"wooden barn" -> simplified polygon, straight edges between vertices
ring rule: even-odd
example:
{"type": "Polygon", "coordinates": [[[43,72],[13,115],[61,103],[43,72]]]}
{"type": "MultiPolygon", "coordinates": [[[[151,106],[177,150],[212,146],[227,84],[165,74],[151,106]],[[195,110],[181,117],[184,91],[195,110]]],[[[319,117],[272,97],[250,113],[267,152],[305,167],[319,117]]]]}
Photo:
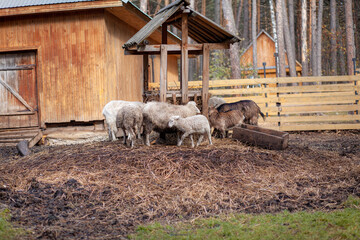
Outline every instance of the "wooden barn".
{"type": "MultiPolygon", "coordinates": [[[[274,53],[276,53],[275,46],[275,42],[273,38],[263,29],[257,36],[257,69],[259,77],[264,77],[264,68],[263,63],[266,63],[265,68],[265,73],[268,78],[276,77],[276,63],[274,53]]],[[[247,72],[246,70],[247,66],[252,66],[253,62],[253,45],[251,42],[246,48],[240,58],[240,62],[241,66],[245,67],[245,71],[243,73],[247,76],[247,72]]],[[[300,63],[296,60],[296,71],[299,77],[301,75],[302,67],[300,63]]],[[[286,58],[285,57],[286,67],[286,71],[289,75],[289,69],[287,56],[285,52],[286,58]]]]}
{"type": "MultiPolygon", "coordinates": [[[[148,22],[152,19],[141,11],[129,1],[111,0],[62,0],[32,1],[18,0],[16,1],[1,1],[0,7],[0,129],[31,128],[47,128],[61,125],[79,123],[93,124],[94,128],[102,126],[103,122],[102,109],[107,102],[117,99],[138,101],[142,101],[144,72],[142,56],[125,56],[122,46],[125,42],[148,22]]],[[[177,59],[175,56],[168,59],[168,77],[178,79],[177,59]]],[[[162,31],[156,30],[146,39],[152,44],[161,43],[162,31]]],[[[168,33],[168,43],[179,43],[180,39],[168,33]]],[[[158,65],[154,69],[160,70],[158,65]]]]}

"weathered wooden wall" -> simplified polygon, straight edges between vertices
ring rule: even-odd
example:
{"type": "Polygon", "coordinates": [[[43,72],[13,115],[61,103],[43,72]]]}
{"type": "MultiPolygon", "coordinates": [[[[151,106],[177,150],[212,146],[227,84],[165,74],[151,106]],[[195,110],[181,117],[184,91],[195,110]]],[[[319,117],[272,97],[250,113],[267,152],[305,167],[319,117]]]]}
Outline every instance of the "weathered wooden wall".
{"type": "MultiPolygon", "coordinates": [[[[5,17],[0,18],[0,52],[5,52],[27,50],[33,50],[36,54],[36,79],[38,86],[38,99],[41,123],[58,123],[74,121],[84,121],[103,120],[102,109],[107,102],[116,99],[141,101],[143,90],[143,75],[142,56],[125,56],[122,46],[129,38],[139,30],[132,27],[125,21],[120,20],[109,12],[103,9],[91,9],[93,10],[50,13],[5,17]]],[[[155,69],[160,69],[158,64],[155,69]]]]}
{"type": "Polygon", "coordinates": [[[42,122],[68,122],[72,120],[81,121],[87,121],[101,119],[101,108],[104,101],[103,97],[105,89],[105,69],[106,65],[104,48],[105,40],[103,33],[105,28],[103,10],[88,11],[57,13],[4,18],[0,22],[0,48],[4,51],[33,48],[37,50],[37,78],[40,109],[41,113],[40,117],[42,122]]]}

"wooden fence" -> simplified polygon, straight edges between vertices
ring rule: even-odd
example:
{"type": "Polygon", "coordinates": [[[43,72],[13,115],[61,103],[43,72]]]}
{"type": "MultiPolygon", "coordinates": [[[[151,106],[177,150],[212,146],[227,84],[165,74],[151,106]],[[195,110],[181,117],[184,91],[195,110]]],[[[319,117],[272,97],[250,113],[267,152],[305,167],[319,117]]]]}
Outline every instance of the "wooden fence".
{"type": "MultiPolygon", "coordinates": [[[[210,94],[213,96],[223,97],[227,102],[233,102],[241,100],[250,99],[256,102],[267,117],[265,122],[259,121],[260,126],[283,131],[329,130],[354,129],[360,129],[360,117],[359,113],[360,107],[359,103],[360,97],[359,93],[360,89],[359,85],[360,75],[356,76],[337,76],[281,78],[246,79],[230,80],[216,80],[210,81],[210,94]]],[[[201,91],[201,81],[190,81],[189,86],[190,91],[201,91]]],[[[168,91],[178,91],[180,84],[174,82],[168,84],[168,91]]],[[[159,87],[159,83],[149,83],[149,90],[157,90],[159,87]]]]}

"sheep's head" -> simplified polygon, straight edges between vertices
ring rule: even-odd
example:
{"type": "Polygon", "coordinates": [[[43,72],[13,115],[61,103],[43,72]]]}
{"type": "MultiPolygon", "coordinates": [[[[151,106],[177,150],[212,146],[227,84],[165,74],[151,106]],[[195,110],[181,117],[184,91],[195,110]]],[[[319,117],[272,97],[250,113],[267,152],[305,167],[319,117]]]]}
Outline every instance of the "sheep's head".
{"type": "Polygon", "coordinates": [[[170,117],[170,119],[168,123],[168,125],[170,128],[174,126],[176,122],[180,117],[181,116],[174,116],[170,117]]]}
{"type": "Polygon", "coordinates": [[[197,107],[197,105],[195,101],[190,101],[186,104],[189,106],[192,106],[195,110],[197,114],[201,112],[200,111],[197,107]]]}

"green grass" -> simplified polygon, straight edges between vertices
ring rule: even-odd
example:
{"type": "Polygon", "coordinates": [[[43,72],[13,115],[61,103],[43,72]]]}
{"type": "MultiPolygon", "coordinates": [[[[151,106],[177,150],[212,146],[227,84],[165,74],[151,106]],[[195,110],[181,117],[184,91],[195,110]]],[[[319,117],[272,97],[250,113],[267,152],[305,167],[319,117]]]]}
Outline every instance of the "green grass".
{"type": "Polygon", "coordinates": [[[21,229],[14,228],[9,222],[11,216],[8,209],[6,209],[0,212],[0,240],[8,240],[17,239],[24,235],[25,233],[25,231],[21,229]]]}
{"type": "Polygon", "coordinates": [[[192,223],[181,223],[174,225],[163,225],[156,223],[151,225],[138,227],[137,232],[129,237],[133,239],[230,239],[320,239],[360,239],[360,198],[350,197],[344,204],[346,209],[329,212],[305,212],[305,211],[293,213],[287,211],[275,214],[263,214],[259,215],[245,214],[240,214],[215,218],[201,219],[197,220],[192,223]]]}

